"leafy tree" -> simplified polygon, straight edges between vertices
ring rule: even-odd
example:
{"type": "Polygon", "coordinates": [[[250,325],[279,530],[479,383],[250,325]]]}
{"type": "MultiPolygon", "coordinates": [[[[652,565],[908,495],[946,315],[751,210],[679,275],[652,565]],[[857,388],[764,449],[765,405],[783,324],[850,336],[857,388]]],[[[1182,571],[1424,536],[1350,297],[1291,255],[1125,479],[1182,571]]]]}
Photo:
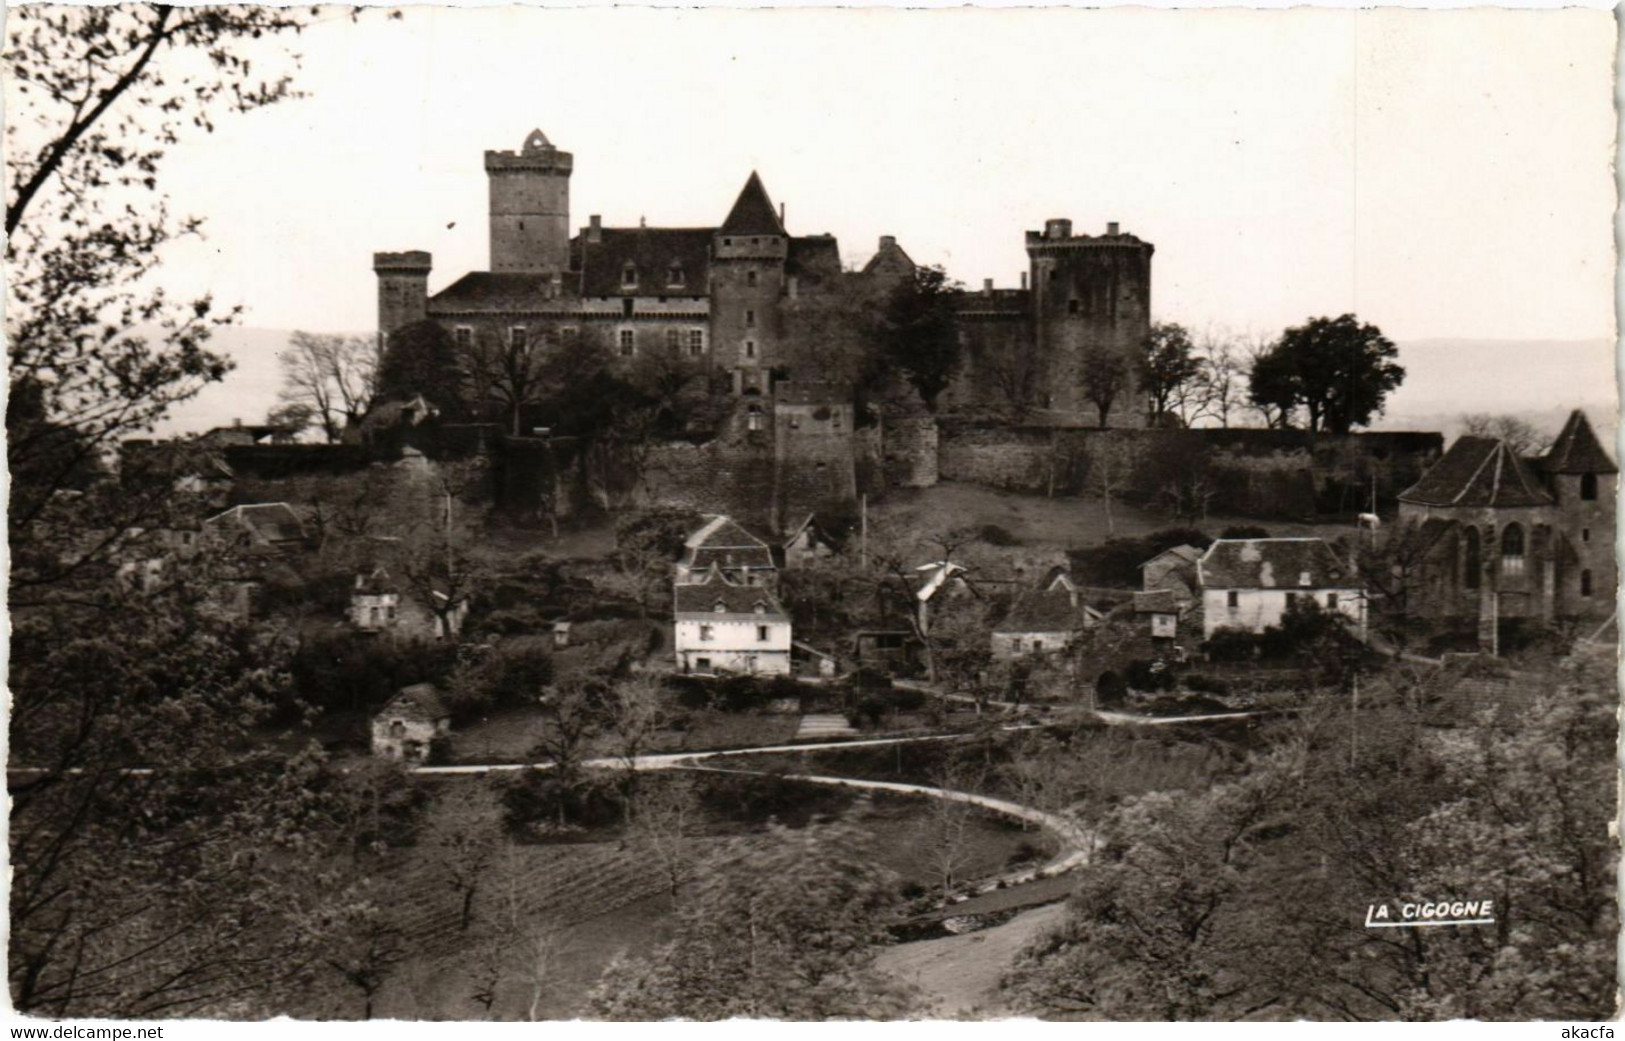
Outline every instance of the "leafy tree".
{"type": "Polygon", "coordinates": [[[1080,358],[1079,380],[1084,397],[1096,407],[1100,429],[1105,429],[1113,406],[1121,394],[1130,389],[1132,375],[1121,354],[1103,345],[1090,345],[1084,349],[1080,358]]]}
{"type": "Polygon", "coordinates": [[[1178,394],[1193,384],[1203,369],[1189,333],[1179,323],[1153,323],[1136,363],[1136,374],[1139,386],[1147,396],[1148,425],[1155,427],[1162,425],[1164,418],[1172,414],[1171,408],[1178,394]]]}
{"type": "Polygon", "coordinates": [[[1361,323],[1352,313],[1335,318],[1315,318],[1300,326],[1287,329],[1276,346],[1255,363],[1252,378],[1253,401],[1258,405],[1286,415],[1292,407],[1301,406],[1307,415],[1310,432],[1348,433],[1353,427],[1367,425],[1383,408],[1386,397],[1402,383],[1406,371],[1392,360],[1398,357],[1397,347],[1374,325],[1361,323]]]}
{"type": "Polygon", "coordinates": [[[1291,427],[1302,396],[1298,375],[1291,357],[1279,349],[1277,343],[1258,347],[1251,356],[1248,372],[1248,393],[1251,404],[1260,413],[1268,427],[1285,429],[1291,427]]]}
{"type": "Polygon", "coordinates": [[[328,443],[339,443],[346,429],[358,425],[372,405],[378,375],[376,345],[372,338],[295,331],[290,336],[287,348],[280,355],[284,383],[279,395],[286,407],[304,407],[307,417],[304,426],[317,422],[328,443]]]}
{"type": "Polygon", "coordinates": [[[390,335],[377,371],[375,400],[404,402],[420,395],[437,408],[444,419],[455,422],[467,420],[469,413],[459,391],[464,384],[462,365],[451,337],[439,323],[429,319],[406,326],[390,335]]]}
{"type": "Polygon", "coordinates": [[[300,403],[286,403],[267,410],[266,425],[280,428],[280,432],[273,434],[273,442],[282,443],[296,440],[298,436],[315,424],[317,418],[315,411],[311,406],[300,403]]]}
{"type": "Polygon", "coordinates": [[[702,524],[700,518],[690,510],[671,507],[654,507],[626,515],[616,526],[616,563],[619,571],[630,586],[634,598],[646,616],[654,605],[656,594],[668,587],[673,566],[683,554],[685,539],[702,524]]]}
{"type": "Polygon", "coordinates": [[[478,407],[483,403],[494,403],[501,411],[507,431],[516,436],[525,435],[524,420],[526,409],[542,400],[545,387],[543,372],[546,345],[529,336],[517,338],[481,328],[476,330],[468,345],[459,350],[459,367],[466,377],[469,400],[478,407]]]}
{"type": "Polygon", "coordinates": [[[887,363],[905,376],[930,411],[936,411],[938,397],[948,386],[958,362],[960,350],[954,318],[954,302],[963,287],[949,279],[941,267],[916,267],[911,279],[899,283],[888,298],[878,330],[881,352],[887,363]]]}
{"type": "Polygon", "coordinates": [[[599,1017],[616,1020],[767,1018],[802,1020],[898,1017],[914,1011],[908,992],[872,967],[878,948],[889,940],[886,927],[896,895],[896,878],[876,865],[860,834],[838,826],[791,831],[774,825],[762,840],[740,840],[701,869],[694,895],[679,913],[673,940],[643,959],[620,958],[610,964],[592,998],[592,1011],[599,1017]]]}

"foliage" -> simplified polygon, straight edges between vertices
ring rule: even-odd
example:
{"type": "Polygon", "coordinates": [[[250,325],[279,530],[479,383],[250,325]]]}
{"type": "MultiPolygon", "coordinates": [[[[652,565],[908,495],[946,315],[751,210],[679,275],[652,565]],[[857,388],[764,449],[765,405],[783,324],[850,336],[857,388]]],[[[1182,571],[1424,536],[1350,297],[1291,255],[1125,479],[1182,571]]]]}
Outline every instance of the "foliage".
{"type": "Polygon", "coordinates": [[[388,641],[343,630],[314,636],[302,640],[288,662],[289,687],[280,695],[278,704],[284,719],[294,711],[373,713],[404,686],[424,682],[445,686],[457,659],[450,645],[420,641],[388,641]]]}
{"type": "Polygon", "coordinates": [[[1099,428],[1107,428],[1110,413],[1114,404],[1123,393],[1131,389],[1133,375],[1121,354],[1106,345],[1090,344],[1081,354],[1079,372],[1080,387],[1085,398],[1096,407],[1099,428]]]}
{"type": "Polygon", "coordinates": [[[1288,417],[1299,406],[1305,411],[1310,432],[1348,433],[1353,427],[1367,425],[1382,409],[1387,396],[1402,383],[1406,371],[1395,362],[1397,348],[1375,325],[1361,323],[1352,313],[1334,319],[1322,317],[1286,330],[1275,347],[1255,364],[1252,376],[1252,392],[1254,403],[1288,417]]]}
{"type": "Polygon", "coordinates": [[[1016,547],[1022,545],[1021,539],[1002,526],[994,523],[982,525],[978,533],[981,540],[988,545],[996,547],[1016,547]]]}
{"type": "Polygon", "coordinates": [[[1158,322],[1152,324],[1149,334],[1136,361],[1136,373],[1139,386],[1148,398],[1149,426],[1162,426],[1165,417],[1176,415],[1171,409],[1176,395],[1199,376],[1202,368],[1189,333],[1178,323],[1158,322]]]}
{"type": "Polygon", "coordinates": [[[1200,550],[1211,544],[1212,538],[1195,528],[1175,527],[1156,531],[1144,536],[1111,538],[1098,545],[1070,551],[1069,558],[1073,573],[1082,584],[1138,589],[1142,581],[1140,566],[1165,550],[1188,544],[1200,550]]]}
{"type": "Polygon", "coordinates": [[[390,334],[377,370],[375,399],[379,402],[407,402],[420,395],[438,409],[442,419],[452,422],[466,421],[470,416],[459,390],[463,384],[456,348],[449,333],[437,322],[428,319],[402,327],[390,334]]]}
{"type": "Polygon", "coordinates": [[[1271,537],[1269,530],[1261,526],[1244,524],[1228,526],[1221,531],[1219,538],[1224,539],[1266,539],[1271,537]]]}
{"type": "Polygon", "coordinates": [[[960,350],[954,319],[954,302],[963,287],[949,278],[940,266],[915,267],[912,278],[899,283],[888,297],[878,331],[881,353],[887,364],[904,375],[929,410],[935,412],[938,396],[947,388],[957,364],[960,350]]]}
{"type": "Polygon", "coordinates": [[[287,407],[304,407],[307,411],[306,426],[312,420],[319,425],[328,443],[339,443],[346,429],[357,426],[371,407],[377,376],[377,345],[371,338],[295,331],[291,334],[287,347],[280,356],[284,382],[279,396],[287,407]]]}
{"type": "Polygon", "coordinates": [[[618,826],[626,819],[626,803],[618,785],[601,781],[583,783],[579,778],[568,783],[559,775],[533,771],[518,774],[503,790],[500,799],[508,832],[516,838],[534,841],[573,831],[618,826]]]}
{"type": "Polygon", "coordinates": [[[673,1018],[716,1020],[735,1016],[797,1020],[896,1017],[913,1011],[907,992],[872,968],[877,948],[887,941],[886,923],[896,895],[895,878],[876,866],[856,833],[832,827],[796,832],[774,827],[763,840],[741,842],[700,870],[695,893],[680,911],[673,939],[644,959],[619,958],[610,965],[592,996],[593,1014],[606,1019],[641,1020],[673,1018]]]}
{"type": "Polygon", "coordinates": [[[1550,443],[1552,438],[1549,432],[1540,430],[1533,424],[1515,415],[1497,415],[1486,413],[1470,413],[1460,417],[1462,435],[1492,438],[1506,442],[1517,456],[1527,458],[1540,454],[1550,443]]]}
{"type": "Polygon", "coordinates": [[[553,657],[547,646],[538,639],[521,639],[502,642],[483,654],[464,660],[446,683],[447,693],[445,700],[456,726],[480,717],[492,710],[533,704],[553,680],[553,657]]]}
{"type": "Polygon", "coordinates": [[[1135,690],[1147,692],[1171,691],[1177,687],[1177,679],[1173,671],[1166,662],[1159,660],[1136,659],[1129,662],[1125,669],[1124,677],[1129,687],[1135,690]]]}
{"type": "Polygon", "coordinates": [[[1096,701],[1102,708],[1122,705],[1128,691],[1127,681],[1115,671],[1107,670],[1100,673],[1095,682],[1096,701]]]}

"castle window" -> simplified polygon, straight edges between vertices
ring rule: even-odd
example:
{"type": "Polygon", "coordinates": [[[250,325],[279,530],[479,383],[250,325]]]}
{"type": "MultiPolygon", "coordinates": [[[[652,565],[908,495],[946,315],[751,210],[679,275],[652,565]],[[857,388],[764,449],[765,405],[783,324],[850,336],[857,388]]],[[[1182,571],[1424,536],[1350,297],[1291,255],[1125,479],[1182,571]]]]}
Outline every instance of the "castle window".
{"type": "Polygon", "coordinates": [[[1589,528],[1582,528],[1581,535],[1582,542],[1588,543],[1591,538],[1591,533],[1589,528]]]}
{"type": "Polygon", "coordinates": [[[1515,523],[1507,525],[1502,534],[1501,545],[1502,574],[1508,576],[1521,576],[1524,572],[1525,539],[1521,525],[1515,523]]]}
{"type": "Polygon", "coordinates": [[[1072,314],[1078,314],[1080,311],[1080,303],[1075,297],[1068,300],[1068,312],[1072,314]]]}
{"type": "Polygon", "coordinates": [[[756,287],[758,283],[758,272],[753,269],[746,272],[746,283],[747,287],[756,287]]]}
{"type": "Polygon", "coordinates": [[[756,346],[755,341],[747,340],[744,344],[744,357],[751,359],[756,358],[756,346]]]}
{"type": "Polygon", "coordinates": [[[1478,528],[1474,526],[1467,529],[1463,565],[1463,575],[1462,586],[1469,590],[1478,590],[1480,583],[1480,575],[1482,567],[1481,542],[1478,528]]]}
{"type": "Polygon", "coordinates": [[[668,349],[674,352],[680,348],[681,336],[680,330],[673,328],[666,331],[666,341],[668,349]]]}
{"type": "Polygon", "coordinates": [[[525,326],[516,325],[511,327],[509,331],[510,346],[517,350],[523,349],[526,345],[527,339],[527,330],[525,326]]]}
{"type": "Polygon", "coordinates": [[[752,309],[747,309],[745,312],[745,325],[748,327],[754,327],[756,324],[756,312],[752,309]]]}
{"type": "Polygon", "coordinates": [[[635,288],[638,284],[638,275],[637,270],[634,264],[628,263],[623,267],[621,283],[623,287],[630,288],[635,288]]]}
{"type": "Polygon", "coordinates": [[[1580,595],[1585,598],[1590,598],[1593,594],[1592,572],[1589,570],[1582,570],[1580,574],[1580,595]]]}
{"type": "Polygon", "coordinates": [[[724,238],[723,243],[726,246],[732,246],[732,238],[724,238]]]}
{"type": "Polygon", "coordinates": [[[630,297],[622,299],[622,305],[623,317],[631,318],[633,314],[634,302],[630,297]]]}
{"type": "Polygon", "coordinates": [[[761,431],[763,424],[763,415],[761,407],[756,405],[751,405],[747,412],[747,429],[751,431],[761,431]]]}
{"type": "Polygon", "coordinates": [[[620,356],[629,358],[635,354],[636,346],[636,335],[634,329],[620,329],[618,336],[618,344],[620,356]]]}
{"type": "Polygon", "coordinates": [[[689,330],[688,335],[688,344],[689,352],[692,357],[699,357],[703,353],[704,345],[704,330],[699,328],[694,328],[689,330]]]}
{"type": "Polygon", "coordinates": [[[685,285],[686,279],[684,270],[680,263],[674,261],[668,271],[668,277],[667,282],[669,287],[681,287],[685,285]]]}
{"type": "Polygon", "coordinates": [[[1019,637],[1013,637],[1011,643],[1011,649],[1013,653],[1020,653],[1022,650],[1022,639],[1019,637]]]}
{"type": "Polygon", "coordinates": [[[1582,475],[1580,482],[1580,498],[1585,501],[1596,501],[1598,494],[1598,483],[1597,474],[1587,473],[1582,475]]]}
{"type": "Polygon", "coordinates": [[[472,327],[463,325],[455,327],[453,334],[454,342],[457,347],[464,348],[471,347],[473,342],[473,331],[472,327]]]}

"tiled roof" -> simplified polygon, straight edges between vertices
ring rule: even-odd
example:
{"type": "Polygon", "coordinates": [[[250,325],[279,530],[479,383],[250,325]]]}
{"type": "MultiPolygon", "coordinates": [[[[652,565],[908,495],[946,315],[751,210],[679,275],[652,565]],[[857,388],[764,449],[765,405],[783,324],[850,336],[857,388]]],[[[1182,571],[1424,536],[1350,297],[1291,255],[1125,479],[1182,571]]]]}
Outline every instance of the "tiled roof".
{"type": "Polygon", "coordinates": [[[787,235],[758,175],[753,171],[719,230],[723,233],[735,235],[787,235]]]}
{"type": "Polygon", "coordinates": [[[586,242],[581,235],[572,240],[572,273],[565,276],[565,291],[586,297],[658,296],[675,297],[699,297],[709,295],[707,281],[713,228],[616,228],[602,227],[599,242],[586,242]],[[625,286],[623,275],[629,262],[637,272],[637,286],[625,286]],[[673,284],[669,277],[675,263],[684,277],[681,285],[673,284]]]}
{"type": "MultiPolygon", "coordinates": [[[[504,313],[551,309],[561,306],[559,301],[549,298],[547,284],[543,277],[535,273],[491,272],[470,272],[429,298],[429,313],[481,312],[504,313]]],[[[570,291],[572,281],[567,275],[563,289],[570,291]]]]}
{"type": "Polygon", "coordinates": [[[718,579],[674,586],[674,610],[678,617],[701,615],[738,616],[760,617],[767,621],[786,621],[787,617],[782,607],[765,587],[739,585],[718,579]]]}
{"type": "Polygon", "coordinates": [[[1216,540],[1197,563],[1198,581],[1205,588],[1227,589],[1238,588],[1277,588],[1286,589],[1353,588],[1358,584],[1351,567],[1340,559],[1323,540],[1316,538],[1237,539],[1216,540]]]}
{"type": "Polygon", "coordinates": [[[774,564],[769,545],[747,531],[730,517],[719,515],[713,517],[703,526],[688,537],[684,544],[688,551],[684,564],[692,570],[703,570],[715,564],[727,568],[773,568],[774,564]]]}
{"type": "Polygon", "coordinates": [[[837,238],[830,235],[792,237],[789,242],[786,270],[789,275],[808,275],[817,278],[835,278],[841,275],[842,269],[837,238]]]}
{"type": "Polygon", "coordinates": [[[434,685],[429,683],[421,683],[402,688],[380,711],[379,715],[392,714],[429,721],[436,721],[449,715],[434,685]]]}
{"type": "Polygon", "coordinates": [[[1417,483],[1399,495],[1400,502],[1431,506],[1516,507],[1546,505],[1551,501],[1539,482],[1502,440],[1462,435],[1417,483]]]}
{"type": "Polygon", "coordinates": [[[401,592],[401,584],[391,576],[386,568],[380,565],[374,568],[371,572],[358,575],[354,593],[358,595],[382,595],[401,592]]]}
{"type": "Polygon", "coordinates": [[[294,542],[304,538],[305,533],[299,517],[286,503],[268,503],[237,506],[205,521],[207,525],[234,515],[242,525],[270,543],[294,542]]]}
{"type": "Polygon", "coordinates": [[[1193,563],[1202,556],[1202,551],[1189,545],[1179,545],[1163,551],[1140,565],[1142,569],[1166,557],[1171,557],[1185,563],[1193,563]]]}
{"type": "Polygon", "coordinates": [[[1133,612],[1140,613],[1178,614],[1179,609],[1178,601],[1174,591],[1164,589],[1162,590],[1135,592],[1132,598],[1133,612]]]}
{"type": "Polygon", "coordinates": [[[1063,585],[1055,588],[1040,590],[1029,590],[1018,599],[1007,616],[993,631],[1002,633],[1058,632],[1079,629],[1085,624],[1082,611],[1073,605],[1071,594],[1063,585]]]}
{"type": "Polygon", "coordinates": [[[1547,453],[1540,461],[1541,468],[1550,473],[1573,474],[1593,473],[1606,474],[1618,473],[1617,468],[1599,441],[1583,411],[1576,409],[1571,413],[1562,430],[1547,453]]]}

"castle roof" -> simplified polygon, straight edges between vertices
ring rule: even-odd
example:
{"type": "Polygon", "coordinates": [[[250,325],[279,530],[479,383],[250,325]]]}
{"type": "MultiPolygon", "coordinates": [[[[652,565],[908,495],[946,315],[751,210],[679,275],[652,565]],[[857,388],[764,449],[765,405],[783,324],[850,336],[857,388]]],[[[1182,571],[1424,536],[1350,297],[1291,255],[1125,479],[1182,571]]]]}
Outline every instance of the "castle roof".
{"type": "Polygon", "coordinates": [[[566,279],[567,288],[586,297],[649,296],[708,296],[707,276],[713,228],[668,228],[652,227],[618,228],[603,227],[599,232],[599,241],[591,242],[579,234],[571,241],[572,275],[566,279]],[[629,263],[637,271],[637,286],[625,286],[623,276],[629,263]],[[682,272],[682,284],[673,284],[670,278],[674,266],[682,272]]]}
{"type": "Polygon", "coordinates": [[[1583,411],[1576,409],[1571,412],[1562,430],[1547,453],[1539,462],[1540,467],[1548,473],[1571,474],[1595,473],[1604,474],[1618,473],[1618,469],[1602,446],[1583,411]]]}
{"type": "Polygon", "coordinates": [[[1210,546],[1197,563],[1198,582],[1205,588],[1230,589],[1291,589],[1352,588],[1358,583],[1351,568],[1341,560],[1324,540],[1317,538],[1273,538],[1269,539],[1218,539],[1210,546]]]}
{"type": "Polygon", "coordinates": [[[788,620],[783,608],[765,587],[740,585],[730,582],[714,570],[704,574],[698,582],[674,586],[674,613],[678,619],[716,618],[727,620],[756,619],[781,622],[788,620]]]}
{"type": "Polygon", "coordinates": [[[771,235],[786,236],[786,232],[758,174],[753,171],[736,200],[726,219],[718,230],[721,233],[735,235],[771,235]]]}
{"type": "MultiPolygon", "coordinates": [[[[536,310],[548,306],[547,283],[543,275],[535,273],[507,272],[470,272],[428,299],[430,313],[467,312],[505,313],[536,310]]],[[[572,288],[570,279],[566,277],[563,287],[566,291],[572,288]]]]}
{"type": "Polygon", "coordinates": [[[837,239],[831,235],[820,235],[793,237],[789,239],[786,267],[787,273],[794,275],[810,275],[816,278],[837,277],[843,274],[837,239]]]}
{"type": "Polygon", "coordinates": [[[1527,467],[1502,440],[1462,435],[1417,483],[1399,494],[1399,502],[1444,507],[1529,507],[1549,504],[1551,500],[1527,467]]]}

